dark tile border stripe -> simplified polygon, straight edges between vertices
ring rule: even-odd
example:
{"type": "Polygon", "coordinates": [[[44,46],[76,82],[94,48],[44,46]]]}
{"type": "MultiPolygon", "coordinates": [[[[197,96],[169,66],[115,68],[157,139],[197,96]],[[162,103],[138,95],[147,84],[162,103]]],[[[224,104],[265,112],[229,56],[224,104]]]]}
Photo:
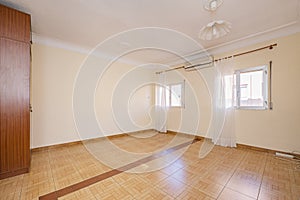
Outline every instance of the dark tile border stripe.
{"type": "Polygon", "coordinates": [[[134,168],[140,165],[151,161],[180,149],[188,146],[189,145],[194,143],[200,141],[199,139],[195,139],[188,142],[186,142],[170,148],[154,154],[131,163],[127,165],[121,167],[117,169],[112,170],[96,176],[82,181],[69,186],[53,192],[47,194],[39,197],[40,200],[57,200],[58,198],[74,192],[84,188],[92,185],[96,183],[119,174],[123,172],[134,168]]]}

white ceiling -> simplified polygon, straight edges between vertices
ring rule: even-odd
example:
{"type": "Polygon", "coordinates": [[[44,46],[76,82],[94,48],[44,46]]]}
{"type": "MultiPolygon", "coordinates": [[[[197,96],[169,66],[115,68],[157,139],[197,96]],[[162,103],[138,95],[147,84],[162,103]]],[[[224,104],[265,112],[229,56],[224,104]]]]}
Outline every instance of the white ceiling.
{"type": "MultiPolygon", "coordinates": [[[[44,40],[40,38],[48,38],[82,47],[91,48],[107,38],[113,35],[129,29],[145,27],[160,27],[175,30],[185,34],[197,41],[206,49],[212,49],[216,47],[233,45],[237,46],[245,44],[249,44],[297,32],[300,30],[299,19],[299,0],[224,0],[224,3],[213,14],[203,9],[203,0],[162,0],[158,1],[148,0],[0,0],[0,3],[13,7],[26,12],[32,15],[32,31],[39,37],[39,41],[44,40]],[[200,28],[213,20],[221,20],[232,22],[232,30],[227,36],[213,41],[203,41],[197,38],[200,28]]],[[[192,50],[183,46],[188,54],[192,50]]]]}

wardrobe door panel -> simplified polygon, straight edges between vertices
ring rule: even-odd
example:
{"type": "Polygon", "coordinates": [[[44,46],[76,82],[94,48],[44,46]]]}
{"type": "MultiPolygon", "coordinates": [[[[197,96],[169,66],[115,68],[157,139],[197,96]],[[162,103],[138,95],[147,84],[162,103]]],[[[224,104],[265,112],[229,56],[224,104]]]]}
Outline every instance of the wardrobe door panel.
{"type": "Polygon", "coordinates": [[[0,168],[1,174],[8,173],[12,173],[19,170],[28,171],[30,160],[30,141],[29,134],[30,136],[29,105],[29,94],[30,72],[30,44],[16,41],[4,38],[0,38],[0,43],[0,131],[1,129],[0,138],[0,147],[1,163],[0,168]]]}
{"type": "Polygon", "coordinates": [[[18,41],[29,42],[31,41],[31,22],[30,15],[21,12],[4,6],[0,4],[0,37],[3,37],[13,39],[18,41]]]}

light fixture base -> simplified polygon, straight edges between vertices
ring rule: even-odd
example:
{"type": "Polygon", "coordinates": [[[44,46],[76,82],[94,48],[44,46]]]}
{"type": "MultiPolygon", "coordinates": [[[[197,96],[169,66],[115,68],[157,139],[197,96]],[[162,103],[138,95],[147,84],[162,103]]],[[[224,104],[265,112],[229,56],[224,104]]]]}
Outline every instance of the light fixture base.
{"type": "Polygon", "coordinates": [[[215,11],[223,2],[223,0],[204,0],[204,9],[208,10],[209,11],[215,11]]]}

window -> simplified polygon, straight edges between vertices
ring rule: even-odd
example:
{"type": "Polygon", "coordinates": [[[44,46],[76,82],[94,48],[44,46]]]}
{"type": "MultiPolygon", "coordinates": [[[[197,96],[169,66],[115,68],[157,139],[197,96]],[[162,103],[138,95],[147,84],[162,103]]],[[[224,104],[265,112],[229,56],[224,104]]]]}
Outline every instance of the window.
{"type": "Polygon", "coordinates": [[[172,84],[168,85],[166,89],[166,106],[171,107],[184,107],[184,82],[180,82],[182,83],[172,84]]]}
{"type": "Polygon", "coordinates": [[[268,70],[267,66],[260,66],[258,67],[250,68],[239,70],[235,72],[236,98],[236,107],[243,109],[268,109],[268,70]]]}

